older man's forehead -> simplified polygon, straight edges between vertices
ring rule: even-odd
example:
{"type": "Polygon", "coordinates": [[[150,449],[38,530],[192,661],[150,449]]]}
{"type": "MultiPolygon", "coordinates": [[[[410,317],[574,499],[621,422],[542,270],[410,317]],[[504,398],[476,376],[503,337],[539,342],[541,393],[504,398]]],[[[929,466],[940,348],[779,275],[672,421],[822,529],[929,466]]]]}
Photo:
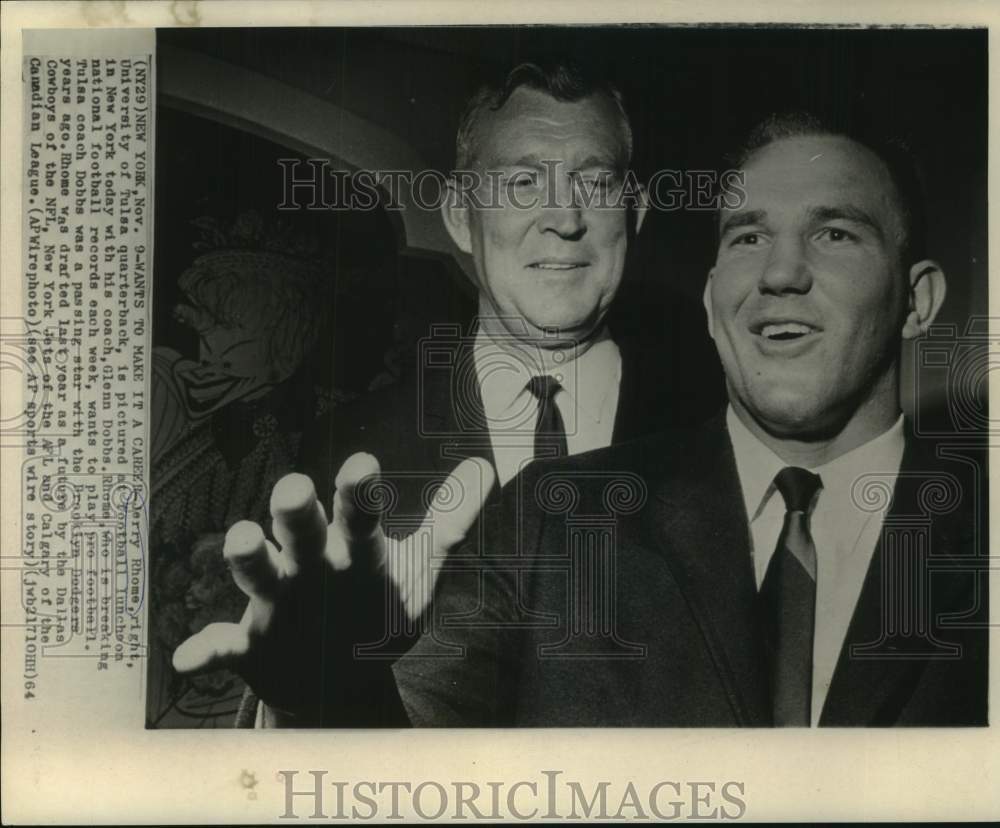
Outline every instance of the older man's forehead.
{"type": "Polygon", "coordinates": [[[566,154],[576,154],[576,162],[618,163],[627,152],[620,118],[613,102],[604,95],[596,94],[573,102],[559,101],[543,92],[529,89],[517,89],[501,109],[490,114],[481,125],[479,159],[486,163],[516,163],[534,160],[566,160],[566,154]]]}

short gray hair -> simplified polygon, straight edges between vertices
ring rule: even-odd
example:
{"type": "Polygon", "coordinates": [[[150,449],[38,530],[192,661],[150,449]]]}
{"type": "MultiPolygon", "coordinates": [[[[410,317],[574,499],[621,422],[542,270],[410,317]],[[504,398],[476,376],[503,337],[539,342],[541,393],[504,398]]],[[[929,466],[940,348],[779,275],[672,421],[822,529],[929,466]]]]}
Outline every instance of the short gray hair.
{"type": "Polygon", "coordinates": [[[618,113],[625,153],[622,166],[627,166],[631,158],[633,147],[633,134],[620,91],[611,82],[590,76],[580,65],[570,61],[558,60],[547,63],[521,63],[510,71],[501,84],[485,84],[470,99],[460,120],[456,141],[456,170],[469,169],[476,156],[477,132],[485,111],[499,111],[517,88],[524,87],[544,92],[560,102],[576,102],[595,94],[607,96],[614,103],[618,113]]]}

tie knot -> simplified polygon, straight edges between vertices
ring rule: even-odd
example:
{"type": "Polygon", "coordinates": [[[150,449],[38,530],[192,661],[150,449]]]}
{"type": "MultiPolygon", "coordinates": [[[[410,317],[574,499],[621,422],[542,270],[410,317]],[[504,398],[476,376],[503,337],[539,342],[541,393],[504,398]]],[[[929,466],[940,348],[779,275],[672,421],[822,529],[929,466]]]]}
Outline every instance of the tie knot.
{"type": "Polygon", "coordinates": [[[776,487],[781,494],[785,502],[787,511],[807,513],[813,497],[822,484],[821,478],[817,475],[798,467],[784,467],[776,476],[774,482],[776,487]]]}
{"type": "Polygon", "coordinates": [[[527,385],[528,390],[538,399],[543,402],[547,402],[551,400],[561,387],[560,383],[553,377],[546,375],[532,376],[527,385]]]}

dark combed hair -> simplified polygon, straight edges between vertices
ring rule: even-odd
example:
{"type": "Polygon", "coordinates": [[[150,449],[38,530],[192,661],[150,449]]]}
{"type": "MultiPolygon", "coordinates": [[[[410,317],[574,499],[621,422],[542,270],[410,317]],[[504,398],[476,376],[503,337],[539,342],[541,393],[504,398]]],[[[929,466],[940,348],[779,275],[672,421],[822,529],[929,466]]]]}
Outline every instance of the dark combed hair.
{"type": "Polygon", "coordinates": [[[926,257],[926,218],[922,180],[916,161],[910,149],[902,139],[881,135],[867,128],[839,128],[807,111],[790,111],[772,114],[754,126],[736,150],[725,157],[730,168],[741,169],[753,154],[772,143],[783,139],[813,136],[829,136],[846,138],[868,149],[883,163],[895,188],[902,221],[903,231],[900,248],[903,266],[907,267],[926,257]]]}
{"type": "Polygon", "coordinates": [[[523,87],[544,92],[559,102],[575,102],[594,95],[605,95],[614,103],[619,114],[623,141],[627,153],[622,165],[626,167],[632,155],[633,139],[631,126],[620,91],[609,81],[592,76],[582,65],[570,60],[556,59],[551,61],[521,63],[512,69],[500,83],[483,85],[470,99],[460,120],[456,141],[456,169],[469,169],[475,158],[476,132],[485,112],[501,110],[516,89],[523,87]]]}

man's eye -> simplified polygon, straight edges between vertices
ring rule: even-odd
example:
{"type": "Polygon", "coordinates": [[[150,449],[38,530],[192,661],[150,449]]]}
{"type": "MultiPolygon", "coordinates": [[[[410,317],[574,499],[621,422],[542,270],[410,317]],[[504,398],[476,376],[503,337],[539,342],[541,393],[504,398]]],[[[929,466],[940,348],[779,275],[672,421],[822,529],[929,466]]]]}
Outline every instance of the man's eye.
{"type": "Polygon", "coordinates": [[[759,233],[753,232],[738,235],[733,239],[731,243],[733,246],[740,245],[745,245],[750,246],[757,245],[760,241],[759,233]]]}
{"type": "Polygon", "coordinates": [[[512,188],[523,189],[530,187],[534,187],[538,185],[539,177],[537,173],[533,172],[518,172],[508,177],[507,185],[512,188]]]}
{"type": "Polygon", "coordinates": [[[821,239],[825,239],[832,242],[849,242],[858,240],[856,235],[842,228],[832,227],[828,227],[821,230],[819,236],[821,239]]]}

